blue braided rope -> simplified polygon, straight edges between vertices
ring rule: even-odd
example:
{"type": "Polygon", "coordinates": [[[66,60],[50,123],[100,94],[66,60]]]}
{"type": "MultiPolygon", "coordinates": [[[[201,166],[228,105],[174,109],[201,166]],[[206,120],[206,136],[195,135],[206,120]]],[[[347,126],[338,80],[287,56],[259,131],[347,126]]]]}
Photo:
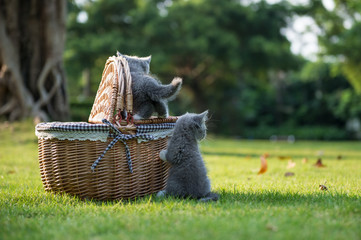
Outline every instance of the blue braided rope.
{"type": "Polygon", "coordinates": [[[96,171],[95,170],[95,169],[104,156],[108,150],[109,150],[114,146],[117,141],[121,139],[121,136],[119,135],[117,136],[116,136],[103,152],[98,158],[92,165],[91,168],[92,172],[96,171]]]}
{"type": "Polygon", "coordinates": [[[126,154],[126,155],[128,166],[130,173],[133,173],[132,164],[131,158],[130,151],[128,147],[128,146],[125,141],[121,140],[120,140],[124,145],[125,146],[126,154]]]}
{"type": "Polygon", "coordinates": [[[111,141],[107,147],[94,163],[92,164],[91,169],[94,173],[95,169],[106,153],[109,150],[119,141],[123,143],[125,147],[126,155],[128,166],[130,173],[133,173],[131,157],[129,148],[126,142],[126,140],[128,140],[136,138],[140,138],[148,140],[154,140],[154,137],[150,135],[145,134],[141,134],[129,135],[123,134],[112,124],[107,120],[103,118],[102,122],[108,125],[115,133],[115,138],[111,141]]]}

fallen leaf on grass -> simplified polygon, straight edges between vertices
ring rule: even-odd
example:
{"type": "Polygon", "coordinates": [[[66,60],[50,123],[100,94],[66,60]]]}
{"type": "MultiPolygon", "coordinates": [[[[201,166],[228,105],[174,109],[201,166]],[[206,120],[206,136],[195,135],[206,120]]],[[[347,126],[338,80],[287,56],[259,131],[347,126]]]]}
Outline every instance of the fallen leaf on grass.
{"type": "Polygon", "coordinates": [[[266,159],[268,155],[267,153],[260,156],[262,157],[260,157],[261,163],[261,167],[258,173],[258,175],[261,174],[265,173],[267,170],[267,159],[266,159]]]}
{"type": "Polygon", "coordinates": [[[290,177],[295,175],[295,173],[291,172],[286,172],[285,175],[285,177],[290,177]]]}
{"type": "Polygon", "coordinates": [[[288,163],[287,169],[294,168],[296,166],[296,162],[295,162],[291,160],[289,160],[288,163]]]}
{"type": "Polygon", "coordinates": [[[6,173],[9,174],[15,174],[15,171],[14,170],[10,170],[6,173]]]}
{"type": "Polygon", "coordinates": [[[322,159],[320,157],[314,165],[316,167],[320,167],[318,168],[322,167],[326,167],[327,166],[322,163],[322,159]]]}
{"type": "Polygon", "coordinates": [[[323,186],[323,184],[319,184],[319,189],[325,191],[326,191],[329,189],[324,185],[328,182],[326,181],[325,181],[323,186]]]}
{"type": "Polygon", "coordinates": [[[288,160],[292,158],[289,156],[278,156],[278,159],[281,160],[288,160]]]}

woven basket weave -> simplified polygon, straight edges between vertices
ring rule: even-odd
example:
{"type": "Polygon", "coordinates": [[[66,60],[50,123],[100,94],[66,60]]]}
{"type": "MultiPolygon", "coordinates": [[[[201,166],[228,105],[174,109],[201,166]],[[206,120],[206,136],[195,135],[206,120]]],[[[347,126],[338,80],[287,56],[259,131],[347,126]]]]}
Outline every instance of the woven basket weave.
{"type": "Polygon", "coordinates": [[[176,117],[162,118],[156,118],[134,121],[132,117],[133,100],[131,88],[131,76],[125,58],[112,56],[107,60],[99,87],[89,119],[89,123],[83,123],[77,130],[77,123],[56,123],[60,126],[60,130],[53,127],[55,123],[42,123],[36,126],[36,131],[38,138],[39,161],[41,177],[45,190],[60,193],[64,192],[84,198],[103,200],[132,199],[154,193],[165,187],[169,165],[159,159],[159,152],[166,147],[169,134],[154,140],[139,142],[136,138],[117,142],[109,150],[109,145],[118,134],[110,129],[104,130],[103,119],[107,119],[123,134],[133,134],[137,134],[138,129],[142,126],[157,126],[165,123],[174,125],[177,119],[176,117]],[[91,172],[91,167],[98,158],[106,149],[108,150],[97,164],[95,170],[91,172]],[[99,134],[105,134],[106,139],[92,138],[92,136],[99,134]],[[128,119],[121,119],[120,111],[126,111],[128,119]],[[131,158],[131,172],[126,151],[128,148],[131,158]],[[86,130],[92,128],[97,125],[101,126],[103,130],[86,130]]]}

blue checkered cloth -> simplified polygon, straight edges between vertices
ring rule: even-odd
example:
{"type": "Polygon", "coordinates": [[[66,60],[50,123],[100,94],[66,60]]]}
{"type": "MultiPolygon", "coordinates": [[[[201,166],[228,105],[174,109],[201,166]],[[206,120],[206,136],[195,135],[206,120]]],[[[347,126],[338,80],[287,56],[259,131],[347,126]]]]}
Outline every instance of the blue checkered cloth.
{"type": "Polygon", "coordinates": [[[171,129],[173,129],[175,125],[175,123],[162,123],[160,124],[148,124],[138,125],[137,128],[137,133],[144,134],[142,133],[147,133],[159,131],[171,129]]]}
{"type": "Polygon", "coordinates": [[[109,132],[109,126],[104,124],[92,124],[85,122],[45,122],[43,123],[39,123],[36,127],[37,131],[47,131],[52,132],[50,131],[67,132],[109,132]]]}
{"type": "MultiPolygon", "coordinates": [[[[39,123],[36,127],[37,131],[46,131],[50,132],[54,131],[59,132],[103,132],[105,133],[112,129],[114,133],[110,132],[109,137],[115,138],[119,133],[115,131],[112,127],[107,124],[93,124],[85,122],[49,122],[47,123],[39,123]]],[[[124,135],[125,141],[133,138],[142,138],[146,139],[146,135],[143,134],[159,131],[173,129],[176,123],[162,123],[160,124],[145,124],[136,126],[136,132],[135,137],[132,135],[124,135]]],[[[151,140],[153,139],[148,139],[151,140]]]]}

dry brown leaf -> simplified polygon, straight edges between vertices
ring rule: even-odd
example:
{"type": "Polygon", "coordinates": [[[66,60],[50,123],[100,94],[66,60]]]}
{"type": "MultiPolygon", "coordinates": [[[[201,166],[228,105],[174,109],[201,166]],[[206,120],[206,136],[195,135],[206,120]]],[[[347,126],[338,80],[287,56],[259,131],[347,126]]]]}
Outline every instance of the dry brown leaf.
{"type": "Polygon", "coordinates": [[[327,166],[322,163],[322,159],[320,157],[314,165],[316,167],[320,167],[318,168],[325,167],[327,166]]]}
{"type": "Polygon", "coordinates": [[[294,168],[296,166],[296,162],[295,162],[291,160],[289,160],[288,163],[287,169],[294,168]]]}
{"type": "Polygon", "coordinates": [[[289,156],[278,156],[278,159],[281,160],[288,160],[292,158],[289,156]]]}
{"type": "Polygon", "coordinates": [[[266,159],[268,155],[269,154],[263,154],[263,156],[262,154],[260,158],[261,162],[261,167],[258,173],[258,175],[260,174],[264,174],[267,170],[268,166],[267,165],[267,159],[266,159]]]}
{"type": "Polygon", "coordinates": [[[286,172],[285,175],[285,177],[290,177],[295,175],[295,173],[291,172],[286,172]]]}

